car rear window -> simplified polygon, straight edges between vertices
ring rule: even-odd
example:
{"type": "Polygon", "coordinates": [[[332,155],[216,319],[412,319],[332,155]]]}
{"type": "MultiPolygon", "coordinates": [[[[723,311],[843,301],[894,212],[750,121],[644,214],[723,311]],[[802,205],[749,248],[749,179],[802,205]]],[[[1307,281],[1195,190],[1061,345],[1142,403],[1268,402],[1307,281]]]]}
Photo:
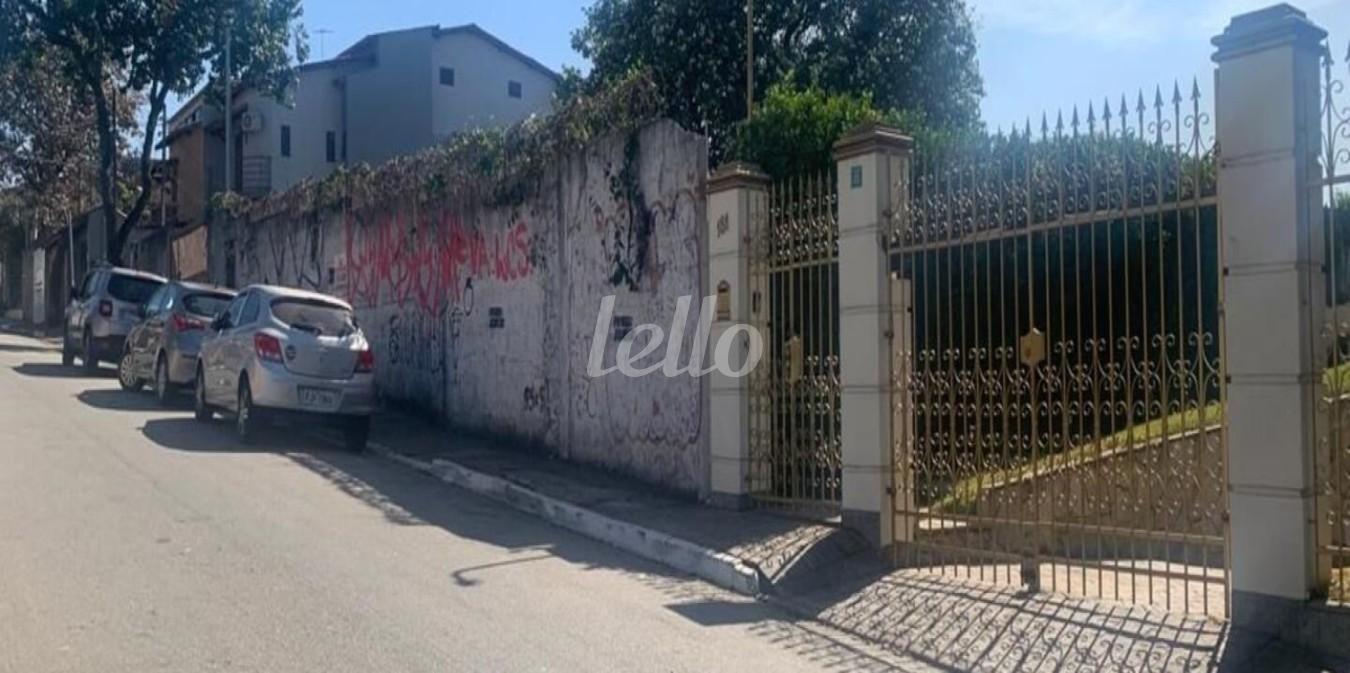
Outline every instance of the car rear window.
{"type": "Polygon", "coordinates": [[[287,298],[274,300],[270,305],[273,316],[293,329],[307,332],[321,336],[345,336],[355,330],[355,323],[351,311],[342,306],[314,299],[287,298]]]}
{"type": "Polygon", "coordinates": [[[162,282],[141,277],[112,274],[108,283],[108,292],[113,298],[123,302],[138,304],[143,304],[162,286],[162,282]]]}
{"type": "Polygon", "coordinates": [[[232,299],[231,295],[202,293],[187,294],[183,299],[184,308],[189,312],[201,316],[214,317],[220,313],[229,303],[232,299]]]}

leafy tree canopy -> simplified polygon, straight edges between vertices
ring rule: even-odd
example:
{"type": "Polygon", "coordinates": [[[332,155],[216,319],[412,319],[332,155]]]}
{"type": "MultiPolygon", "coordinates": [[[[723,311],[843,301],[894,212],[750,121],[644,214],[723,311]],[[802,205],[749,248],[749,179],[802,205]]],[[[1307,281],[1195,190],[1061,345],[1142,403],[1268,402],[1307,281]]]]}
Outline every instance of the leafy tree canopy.
{"type": "Polygon", "coordinates": [[[728,150],[728,156],[756,163],[769,175],[777,178],[818,172],[833,166],[833,144],[851,129],[861,124],[872,122],[883,122],[911,133],[924,133],[922,120],[917,113],[897,111],[884,112],[876,108],[868,95],[829,94],[816,87],[799,88],[790,84],[780,83],[769,88],[752,119],[737,125],[728,150]]]}
{"type": "Polygon", "coordinates": [[[98,176],[99,199],[106,221],[118,223],[108,251],[109,260],[118,263],[126,240],[146,209],[151,193],[151,162],[156,131],[165,112],[168,94],[188,95],[206,79],[218,81],[224,65],[226,36],[231,40],[234,82],[281,96],[294,81],[293,63],[303,61],[307,54],[299,0],[118,0],[0,0],[0,25],[7,27],[0,39],[0,63],[22,59],[36,50],[55,49],[62,54],[62,78],[80,95],[92,101],[99,149],[98,176]],[[119,131],[116,107],[121,96],[141,95],[147,108],[136,154],[138,187],[125,215],[120,214],[114,179],[119,131]]]}
{"type": "MultiPolygon", "coordinates": [[[[977,123],[982,84],[978,71],[974,30],[964,0],[754,0],[753,38],[755,99],[760,101],[771,86],[785,81],[803,89],[814,87],[827,94],[867,96],[878,110],[908,110],[937,127],[962,127],[977,123]]],[[[744,0],[597,0],[586,12],[586,24],[573,34],[573,47],[592,62],[591,81],[606,81],[639,66],[650,68],[667,103],[666,114],[687,127],[711,136],[714,162],[721,159],[732,141],[735,125],[746,117],[745,82],[746,37],[744,0]]]]}
{"type": "MultiPolygon", "coordinates": [[[[90,187],[95,181],[98,137],[95,127],[96,120],[89,97],[63,75],[68,67],[63,52],[51,47],[31,49],[15,58],[0,61],[0,183],[9,187],[9,202],[14,211],[7,221],[11,224],[46,226],[63,222],[87,208],[94,196],[90,187]]],[[[138,98],[133,96],[120,97],[116,118],[119,129],[124,137],[135,129],[138,98]]]]}

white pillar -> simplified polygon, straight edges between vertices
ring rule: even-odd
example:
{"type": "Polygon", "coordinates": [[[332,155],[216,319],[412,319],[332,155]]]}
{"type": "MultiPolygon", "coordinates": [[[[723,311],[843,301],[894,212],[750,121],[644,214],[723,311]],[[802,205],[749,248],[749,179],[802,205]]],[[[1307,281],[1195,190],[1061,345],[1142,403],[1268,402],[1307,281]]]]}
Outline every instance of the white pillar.
{"type": "Polygon", "coordinates": [[[1316,586],[1314,451],[1318,408],[1317,375],[1325,350],[1319,328],[1325,307],[1320,229],[1313,225],[1320,209],[1316,190],[1319,116],[1318,65],[1323,32],[1300,11],[1284,4],[1234,17],[1222,35],[1215,37],[1217,142],[1220,149],[1219,188],[1225,264],[1223,313],[1226,323],[1226,365],[1230,380],[1227,403],[1233,620],[1236,625],[1266,631],[1280,630],[1316,586]]]}
{"type": "MultiPolygon", "coordinates": [[[[753,164],[736,162],[721,167],[710,176],[707,183],[707,219],[709,248],[708,287],[718,294],[718,305],[709,339],[710,353],[726,331],[736,324],[758,325],[752,314],[752,293],[750,267],[751,244],[756,216],[766,208],[769,179],[753,164]]],[[[749,377],[730,377],[718,371],[709,375],[711,393],[710,414],[710,502],[717,506],[739,509],[749,505],[749,377]]],[[[732,349],[731,370],[741,370],[747,350],[745,334],[737,334],[737,347],[732,349]]]]}
{"type": "Polygon", "coordinates": [[[892,319],[890,283],[890,256],[884,239],[891,216],[906,193],[903,187],[913,147],[912,140],[894,129],[878,125],[865,125],[850,132],[833,146],[838,169],[840,351],[842,420],[842,521],[882,548],[893,543],[893,511],[890,498],[892,454],[892,319]]]}

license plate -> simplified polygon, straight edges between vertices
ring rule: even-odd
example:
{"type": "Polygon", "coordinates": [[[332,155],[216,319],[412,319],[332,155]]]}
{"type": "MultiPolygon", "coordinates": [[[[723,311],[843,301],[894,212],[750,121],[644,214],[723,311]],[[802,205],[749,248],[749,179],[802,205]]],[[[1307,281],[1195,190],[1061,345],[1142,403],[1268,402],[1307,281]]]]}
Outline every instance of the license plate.
{"type": "Polygon", "coordinates": [[[340,399],[339,392],[331,390],[318,388],[299,387],[298,394],[299,401],[302,406],[329,409],[337,406],[340,399]]]}

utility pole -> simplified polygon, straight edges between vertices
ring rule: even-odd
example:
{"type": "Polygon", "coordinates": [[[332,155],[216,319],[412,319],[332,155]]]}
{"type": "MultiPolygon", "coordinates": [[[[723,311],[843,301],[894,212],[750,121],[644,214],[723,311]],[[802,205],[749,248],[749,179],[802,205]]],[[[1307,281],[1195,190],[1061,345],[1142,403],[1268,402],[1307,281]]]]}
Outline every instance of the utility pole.
{"type": "Polygon", "coordinates": [[[227,16],[225,30],[225,61],[224,84],[224,112],[225,146],[224,150],[225,164],[225,192],[233,191],[233,168],[232,157],[233,149],[232,126],[232,72],[231,53],[232,33],[227,16]]]}
{"type": "Polygon", "coordinates": [[[161,136],[160,192],[160,225],[165,237],[165,276],[170,279],[175,279],[174,242],[172,232],[167,219],[167,206],[168,188],[170,177],[167,159],[167,137],[168,133],[167,120],[167,113],[162,117],[161,136]]]}
{"type": "Polygon", "coordinates": [[[753,0],[746,0],[746,38],[747,42],[746,59],[746,90],[747,112],[746,117],[747,121],[752,118],[754,106],[754,76],[753,72],[754,64],[753,23],[753,0]]]}
{"type": "Polygon", "coordinates": [[[68,238],[68,261],[70,281],[70,291],[74,290],[77,282],[76,277],[74,249],[75,249],[75,241],[73,229],[73,218],[68,208],[63,208],[63,213],[66,219],[68,238]]]}
{"type": "MultiPolygon", "coordinates": [[[[112,169],[113,200],[114,204],[113,213],[113,221],[107,221],[106,217],[100,217],[103,236],[101,243],[103,249],[99,257],[104,261],[112,264],[114,258],[113,251],[118,226],[120,199],[119,171],[121,160],[121,150],[117,143],[121,135],[120,128],[120,100],[118,84],[114,78],[112,92],[113,126],[117,131],[114,135],[114,157],[112,169]]],[[[87,248],[93,241],[92,226],[86,225],[86,238],[87,248]]],[[[120,263],[121,250],[117,250],[117,257],[120,263]]]]}

